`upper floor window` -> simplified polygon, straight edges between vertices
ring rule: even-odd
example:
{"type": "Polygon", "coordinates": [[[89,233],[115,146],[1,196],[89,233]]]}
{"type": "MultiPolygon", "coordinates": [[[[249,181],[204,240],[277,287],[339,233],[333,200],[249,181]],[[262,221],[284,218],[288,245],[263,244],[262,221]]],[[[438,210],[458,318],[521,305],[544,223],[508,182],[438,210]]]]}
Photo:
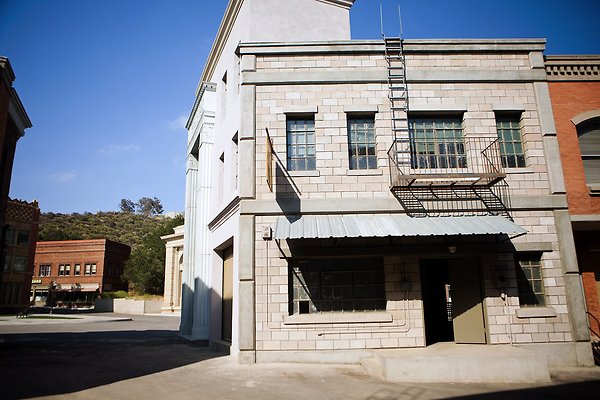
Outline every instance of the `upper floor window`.
{"type": "Polygon", "coordinates": [[[51,276],[51,265],[47,264],[44,264],[39,266],[39,276],[42,277],[47,276],[51,276]]]}
{"type": "Polygon", "coordinates": [[[74,275],[79,276],[81,272],[81,265],[79,264],[75,264],[74,267],[74,275]]]}
{"type": "Polygon", "coordinates": [[[409,119],[409,130],[412,166],[414,168],[432,169],[435,168],[465,168],[467,165],[463,135],[462,122],[462,118],[457,116],[448,116],[444,117],[422,117],[409,119]]]}
{"type": "Polygon", "coordinates": [[[316,170],[315,136],[315,126],[313,117],[302,117],[298,118],[287,118],[287,167],[289,171],[295,171],[316,170]]]}
{"type": "Polygon", "coordinates": [[[507,168],[524,167],[526,166],[522,138],[520,116],[519,114],[511,114],[503,115],[496,115],[496,125],[499,142],[501,159],[503,167],[507,168]]]}
{"type": "Polygon", "coordinates": [[[374,123],[374,117],[353,117],[348,119],[348,138],[350,170],[373,169],[377,169],[377,164],[376,145],[374,123]]]}
{"type": "Polygon", "coordinates": [[[545,295],[542,272],[541,258],[541,254],[518,254],[516,266],[515,264],[517,278],[519,301],[520,306],[545,306],[545,295]]]}
{"type": "Polygon", "coordinates": [[[581,155],[587,184],[596,186],[600,185],[600,118],[579,124],[577,127],[577,131],[581,155]]]}

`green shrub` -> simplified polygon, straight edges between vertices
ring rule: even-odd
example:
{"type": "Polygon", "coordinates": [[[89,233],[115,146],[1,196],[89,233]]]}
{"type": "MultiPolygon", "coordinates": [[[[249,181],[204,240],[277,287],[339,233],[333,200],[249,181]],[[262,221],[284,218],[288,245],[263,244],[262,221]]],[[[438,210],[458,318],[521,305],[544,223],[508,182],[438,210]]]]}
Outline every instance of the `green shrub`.
{"type": "Polygon", "coordinates": [[[119,291],[109,292],[103,292],[101,296],[103,298],[126,298],[128,297],[128,293],[126,291],[120,290],[119,291]]]}

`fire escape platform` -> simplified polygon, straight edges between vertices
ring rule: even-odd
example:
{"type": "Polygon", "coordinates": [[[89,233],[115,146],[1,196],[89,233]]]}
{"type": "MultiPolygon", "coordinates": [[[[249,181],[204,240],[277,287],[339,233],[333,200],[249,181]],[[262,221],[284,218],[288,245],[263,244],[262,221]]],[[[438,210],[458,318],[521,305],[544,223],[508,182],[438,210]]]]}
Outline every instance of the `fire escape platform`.
{"type": "Polygon", "coordinates": [[[487,186],[491,186],[506,178],[506,173],[443,173],[418,174],[400,174],[392,181],[391,190],[393,190],[404,187],[431,186],[471,186],[476,185],[487,186]]]}

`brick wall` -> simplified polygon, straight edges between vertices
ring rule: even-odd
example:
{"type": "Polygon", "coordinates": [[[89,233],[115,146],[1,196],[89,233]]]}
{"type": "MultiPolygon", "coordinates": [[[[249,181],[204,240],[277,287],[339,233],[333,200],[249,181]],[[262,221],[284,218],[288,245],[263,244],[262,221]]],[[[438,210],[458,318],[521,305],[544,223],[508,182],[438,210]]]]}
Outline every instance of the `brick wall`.
{"type": "Polygon", "coordinates": [[[600,82],[550,82],[549,87],[562,161],[569,204],[570,213],[575,215],[594,214],[600,213],[600,196],[591,197],[587,188],[578,140],[576,127],[570,120],[583,112],[600,109],[600,82]]]}

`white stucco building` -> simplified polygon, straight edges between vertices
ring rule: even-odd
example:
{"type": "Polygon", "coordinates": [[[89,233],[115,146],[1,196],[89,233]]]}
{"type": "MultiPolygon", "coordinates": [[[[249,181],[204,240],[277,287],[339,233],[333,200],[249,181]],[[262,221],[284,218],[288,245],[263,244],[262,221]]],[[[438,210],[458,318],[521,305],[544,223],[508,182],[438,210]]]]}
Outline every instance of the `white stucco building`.
{"type": "Polygon", "coordinates": [[[589,365],[592,361],[583,297],[579,278],[543,59],[544,39],[481,40],[350,40],[349,0],[230,0],[204,69],[189,122],[181,335],[190,339],[207,343],[226,343],[239,362],[298,361],[358,362],[381,349],[418,348],[444,342],[482,345],[484,350],[509,343],[542,354],[549,364],[589,365]]]}

